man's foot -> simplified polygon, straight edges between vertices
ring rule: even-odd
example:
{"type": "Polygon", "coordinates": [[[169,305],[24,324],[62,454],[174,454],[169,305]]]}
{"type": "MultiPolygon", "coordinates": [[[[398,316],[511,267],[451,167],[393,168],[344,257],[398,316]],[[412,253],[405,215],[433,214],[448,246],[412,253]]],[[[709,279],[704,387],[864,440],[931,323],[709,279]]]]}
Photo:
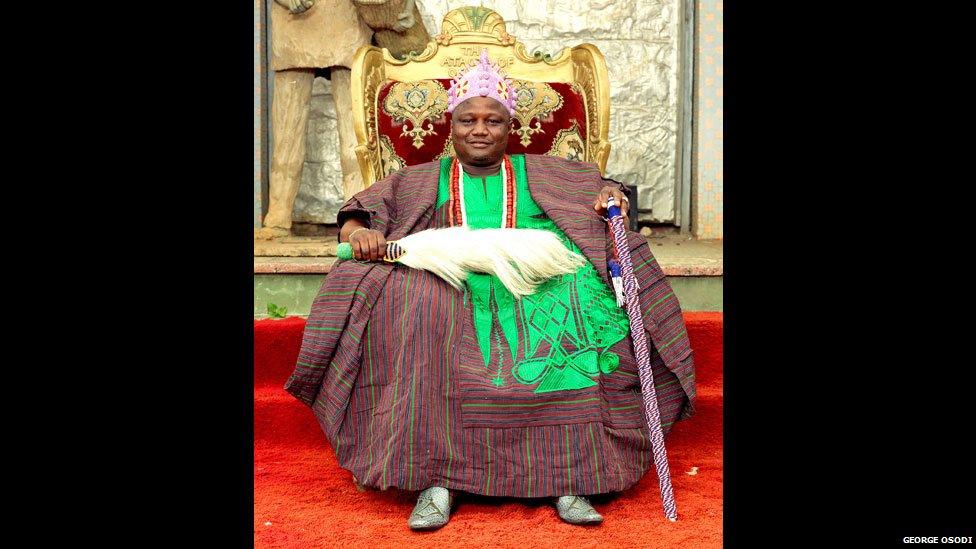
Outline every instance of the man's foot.
{"type": "Polygon", "coordinates": [[[603,517],[593,508],[585,497],[579,496],[562,496],[556,499],[556,507],[560,518],[565,521],[572,524],[598,524],[603,521],[603,517]]]}
{"type": "Polygon", "coordinates": [[[421,492],[418,498],[417,503],[408,520],[409,527],[414,530],[429,530],[438,528],[446,524],[449,520],[452,497],[448,489],[441,487],[431,487],[421,492]]]}

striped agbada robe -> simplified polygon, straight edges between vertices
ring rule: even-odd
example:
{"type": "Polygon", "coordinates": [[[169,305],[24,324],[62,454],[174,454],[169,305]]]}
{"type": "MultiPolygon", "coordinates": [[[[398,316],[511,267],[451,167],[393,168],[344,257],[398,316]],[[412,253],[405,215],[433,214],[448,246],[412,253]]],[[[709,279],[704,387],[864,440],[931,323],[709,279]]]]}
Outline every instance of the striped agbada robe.
{"type": "MultiPolygon", "coordinates": [[[[509,384],[502,390],[492,385],[476,340],[469,295],[426,272],[381,262],[338,262],[326,277],[308,318],[297,365],[284,388],[312,409],[340,464],[367,487],[418,490],[436,486],[491,496],[536,497],[597,494],[624,490],[634,485],[653,464],[630,335],[609,348],[621,358],[616,372],[598,375],[596,386],[537,394],[523,384],[509,384]]],[[[663,429],[667,433],[675,420],[692,416],[695,391],[693,358],[679,304],[666,278],[641,234],[627,233],[638,283],[645,330],[653,347],[651,359],[663,429]]],[[[602,186],[618,184],[601,176],[595,165],[539,155],[525,155],[526,174],[532,199],[580,249],[608,286],[607,259],[612,250],[605,223],[592,206],[602,186]]],[[[436,161],[402,169],[354,196],[338,213],[339,224],[351,216],[367,217],[371,228],[384,232],[388,241],[419,231],[448,225],[447,204],[435,209],[440,164],[436,161]]]]}

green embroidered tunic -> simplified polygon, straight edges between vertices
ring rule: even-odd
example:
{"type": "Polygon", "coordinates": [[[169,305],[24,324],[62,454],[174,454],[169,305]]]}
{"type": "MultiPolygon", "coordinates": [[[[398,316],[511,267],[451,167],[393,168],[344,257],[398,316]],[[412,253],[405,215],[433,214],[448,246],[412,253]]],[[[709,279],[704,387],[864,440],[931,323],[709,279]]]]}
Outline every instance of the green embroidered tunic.
{"type": "MultiPolygon", "coordinates": [[[[478,344],[493,385],[500,388],[511,380],[535,387],[534,393],[579,389],[596,385],[595,377],[613,373],[618,367],[619,357],[607,349],[628,335],[629,323],[625,312],[618,307],[613,292],[606,286],[593,266],[588,262],[576,272],[551,279],[538,287],[536,292],[517,301],[495,275],[471,273],[467,280],[478,344]],[[501,337],[507,344],[514,366],[510,373],[503,372],[501,337]]],[[[463,195],[466,221],[471,229],[497,228],[501,226],[503,212],[502,195],[503,177],[499,174],[485,177],[464,175],[463,195]]],[[[538,206],[529,193],[523,155],[511,155],[517,193],[516,227],[545,230],[556,234],[569,250],[580,253],[579,249],[538,206]]],[[[448,201],[451,157],[441,159],[437,207],[448,201]]]]}

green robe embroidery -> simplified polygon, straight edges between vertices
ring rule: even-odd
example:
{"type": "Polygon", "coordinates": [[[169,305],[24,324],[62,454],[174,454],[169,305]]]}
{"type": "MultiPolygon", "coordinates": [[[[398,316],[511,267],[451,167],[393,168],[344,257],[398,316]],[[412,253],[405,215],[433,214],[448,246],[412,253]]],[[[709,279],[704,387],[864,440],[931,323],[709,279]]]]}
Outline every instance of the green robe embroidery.
{"type": "MultiPolygon", "coordinates": [[[[536,385],[534,393],[579,389],[595,385],[594,379],[601,374],[611,374],[618,368],[619,357],[607,349],[628,335],[629,323],[627,316],[617,305],[612,291],[604,285],[595,268],[588,262],[576,272],[551,279],[538,287],[536,292],[517,301],[496,276],[479,273],[470,273],[466,284],[471,299],[476,336],[491,382],[497,387],[504,386],[506,378],[499,365],[494,371],[491,367],[492,343],[497,353],[502,353],[499,335],[493,328],[497,320],[515,365],[509,375],[521,384],[536,385]],[[542,342],[549,343],[549,352],[537,357],[542,342]]],[[[483,178],[464,175],[464,193],[467,222],[471,229],[498,228],[502,219],[502,179],[500,174],[483,178]]],[[[537,205],[529,194],[523,155],[511,155],[517,190],[516,227],[542,229],[556,234],[570,250],[580,253],[579,249],[537,205]]],[[[441,159],[437,207],[448,201],[450,157],[441,159]]]]}

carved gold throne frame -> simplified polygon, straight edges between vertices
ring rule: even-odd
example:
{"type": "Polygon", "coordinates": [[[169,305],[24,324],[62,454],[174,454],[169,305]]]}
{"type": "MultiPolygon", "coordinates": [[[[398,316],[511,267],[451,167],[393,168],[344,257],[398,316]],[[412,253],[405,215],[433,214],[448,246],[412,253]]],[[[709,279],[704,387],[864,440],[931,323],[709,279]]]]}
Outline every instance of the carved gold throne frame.
{"type": "MultiPolygon", "coordinates": [[[[572,158],[596,164],[603,173],[609,154],[609,85],[605,59],[596,46],[587,43],[563,49],[555,55],[529,54],[523,44],[507,33],[504,21],[498,13],[484,7],[464,7],[447,12],[442,22],[441,33],[420,52],[398,61],[387,50],[371,46],[360,47],[353,61],[351,89],[353,120],[357,140],[356,153],[366,187],[396,170],[412,163],[390,153],[389,139],[399,139],[420,149],[428,135],[436,135],[435,122],[441,133],[437,138],[443,140],[446,93],[441,87],[445,79],[454,77],[459,69],[477,60],[483,48],[516,83],[519,93],[513,134],[517,133],[523,146],[533,139],[555,140],[556,136],[546,134],[538,120],[561,115],[552,109],[553,101],[563,104],[563,98],[552,92],[553,86],[571,90],[585,120],[585,130],[576,134],[581,143],[572,143],[572,158]],[[401,98],[392,115],[386,98],[390,96],[391,84],[399,87],[401,98]],[[381,116],[393,116],[383,126],[381,116]]],[[[554,145],[546,154],[567,156],[554,145]]],[[[440,154],[454,154],[450,143],[440,154]]]]}

